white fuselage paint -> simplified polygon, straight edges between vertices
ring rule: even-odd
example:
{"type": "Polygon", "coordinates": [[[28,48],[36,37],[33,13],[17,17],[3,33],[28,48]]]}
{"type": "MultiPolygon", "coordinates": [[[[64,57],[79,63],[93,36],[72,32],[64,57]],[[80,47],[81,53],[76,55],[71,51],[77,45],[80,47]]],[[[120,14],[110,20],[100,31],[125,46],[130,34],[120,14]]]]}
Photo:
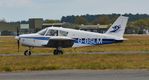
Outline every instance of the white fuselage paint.
{"type": "Polygon", "coordinates": [[[55,38],[60,39],[68,39],[66,38],[73,39],[77,39],[74,41],[76,41],[72,47],[75,47],[88,46],[103,44],[103,39],[110,39],[119,40],[123,40],[123,38],[120,39],[120,38],[114,36],[103,34],[91,32],[84,31],[80,30],[70,29],[63,28],[53,27],[49,27],[46,29],[48,29],[47,31],[51,29],[54,30],[59,30],[68,32],[68,35],[66,36],[49,36],[41,35],[37,33],[33,34],[26,34],[18,36],[20,39],[20,43],[23,45],[33,47],[43,47],[43,45],[46,45],[50,39],[54,38],[55,40],[55,38]],[[82,40],[83,39],[85,40],[82,40]]]}

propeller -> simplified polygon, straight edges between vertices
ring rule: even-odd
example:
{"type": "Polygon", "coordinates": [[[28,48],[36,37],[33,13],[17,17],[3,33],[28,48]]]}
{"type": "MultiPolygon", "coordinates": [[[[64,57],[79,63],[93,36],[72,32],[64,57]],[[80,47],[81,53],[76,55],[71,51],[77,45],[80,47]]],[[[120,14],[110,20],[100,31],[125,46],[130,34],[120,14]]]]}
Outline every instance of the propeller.
{"type": "Polygon", "coordinates": [[[20,36],[19,32],[20,34],[19,27],[17,27],[17,45],[18,51],[19,53],[20,45],[20,41],[19,34],[20,36]]]}

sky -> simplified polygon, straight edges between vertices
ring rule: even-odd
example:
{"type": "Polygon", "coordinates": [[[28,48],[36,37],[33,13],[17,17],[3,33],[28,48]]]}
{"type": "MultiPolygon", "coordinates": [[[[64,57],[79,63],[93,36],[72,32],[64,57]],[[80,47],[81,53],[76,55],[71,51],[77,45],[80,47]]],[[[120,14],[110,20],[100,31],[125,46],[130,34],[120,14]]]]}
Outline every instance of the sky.
{"type": "Polygon", "coordinates": [[[0,0],[0,19],[4,19],[7,21],[16,21],[27,20],[30,18],[35,18],[52,19],[61,19],[62,16],[75,15],[79,15],[92,14],[90,15],[99,14],[105,14],[118,13],[122,14],[127,13],[131,13],[135,14],[140,13],[144,14],[149,14],[149,0],[0,0]]]}

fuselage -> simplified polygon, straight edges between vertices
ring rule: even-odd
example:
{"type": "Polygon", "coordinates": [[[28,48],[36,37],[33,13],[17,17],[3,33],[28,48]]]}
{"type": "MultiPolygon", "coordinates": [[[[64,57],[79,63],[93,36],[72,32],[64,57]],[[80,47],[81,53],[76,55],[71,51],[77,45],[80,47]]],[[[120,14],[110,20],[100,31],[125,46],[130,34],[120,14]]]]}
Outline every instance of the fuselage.
{"type": "Polygon", "coordinates": [[[101,45],[106,44],[110,44],[123,41],[123,38],[119,38],[115,36],[104,34],[92,32],[85,31],[72,29],[63,28],[55,27],[49,27],[47,28],[42,30],[36,33],[30,34],[26,34],[18,36],[20,40],[20,43],[25,46],[34,47],[47,47],[43,45],[47,45],[50,40],[57,39],[61,40],[66,39],[64,40],[70,39],[74,41],[73,45],[70,47],[77,47],[86,46],[101,45]]]}

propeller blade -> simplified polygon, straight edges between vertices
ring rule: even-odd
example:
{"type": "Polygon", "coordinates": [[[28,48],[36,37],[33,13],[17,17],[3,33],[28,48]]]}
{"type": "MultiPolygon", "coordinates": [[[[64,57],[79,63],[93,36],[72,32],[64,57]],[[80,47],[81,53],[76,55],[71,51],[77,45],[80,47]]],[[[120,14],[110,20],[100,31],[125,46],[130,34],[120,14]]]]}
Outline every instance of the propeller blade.
{"type": "Polygon", "coordinates": [[[17,36],[19,36],[19,27],[17,27],[17,36]]]}
{"type": "Polygon", "coordinates": [[[20,41],[19,37],[20,33],[19,35],[20,31],[19,33],[19,27],[17,27],[17,36],[18,38],[17,43],[18,51],[19,53],[20,45],[20,41]]]}
{"type": "Polygon", "coordinates": [[[18,51],[19,53],[20,47],[20,40],[17,40],[18,51]]]}

